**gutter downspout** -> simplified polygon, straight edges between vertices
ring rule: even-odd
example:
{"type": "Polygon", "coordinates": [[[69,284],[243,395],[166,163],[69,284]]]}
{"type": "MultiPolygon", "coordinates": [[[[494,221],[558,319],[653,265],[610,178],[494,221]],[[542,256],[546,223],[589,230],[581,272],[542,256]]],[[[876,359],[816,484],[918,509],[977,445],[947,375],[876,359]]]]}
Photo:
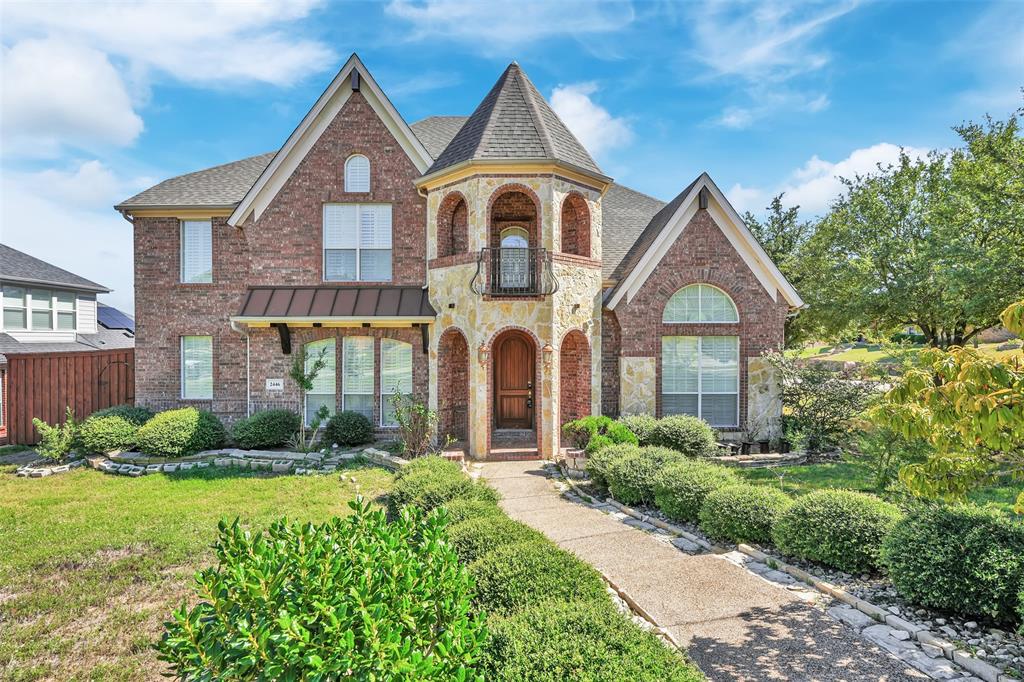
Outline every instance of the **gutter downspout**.
{"type": "Polygon", "coordinates": [[[240,334],[244,335],[246,343],[246,417],[252,416],[251,403],[250,368],[250,338],[247,326],[244,331],[240,329],[236,321],[230,319],[229,323],[232,330],[240,334]]]}

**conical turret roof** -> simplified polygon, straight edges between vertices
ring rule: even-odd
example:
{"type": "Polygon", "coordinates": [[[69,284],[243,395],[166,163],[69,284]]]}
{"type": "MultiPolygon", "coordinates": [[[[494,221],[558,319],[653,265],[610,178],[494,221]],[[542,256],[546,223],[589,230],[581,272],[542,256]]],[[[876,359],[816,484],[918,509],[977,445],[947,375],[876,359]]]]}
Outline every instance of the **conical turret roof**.
{"type": "Polygon", "coordinates": [[[517,63],[513,62],[506,69],[487,95],[427,172],[428,175],[463,162],[475,160],[551,160],[567,163],[589,172],[603,175],[595,161],[554,111],[517,63]]]}

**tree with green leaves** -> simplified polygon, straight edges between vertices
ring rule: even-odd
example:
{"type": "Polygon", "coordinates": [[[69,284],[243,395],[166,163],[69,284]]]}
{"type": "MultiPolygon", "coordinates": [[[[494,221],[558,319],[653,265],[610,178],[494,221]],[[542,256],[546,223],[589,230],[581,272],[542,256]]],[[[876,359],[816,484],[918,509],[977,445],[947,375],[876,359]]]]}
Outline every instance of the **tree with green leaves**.
{"type": "MultiPolygon", "coordinates": [[[[905,465],[900,471],[900,478],[912,492],[922,496],[959,500],[973,488],[1003,479],[1024,480],[1024,354],[1002,362],[969,347],[957,347],[947,351],[935,348],[921,351],[921,366],[907,370],[881,402],[868,413],[872,422],[895,431],[905,438],[926,441],[935,449],[925,462],[905,465]]],[[[1024,304],[1024,299],[1008,307],[1001,315],[1002,325],[1024,336],[1024,304]]],[[[1024,514],[1024,492],[1017,499],[1017,512],[1024,514]]]]}
{"type": "Polygon", "coordinates": [[[988,327],[998,324],[1000,310],[1024,295],[1024,159],[1024,141],[1015,115],[1004,121],[987,120],[982,124],[967,123],[956,128],[965,145],[948,152],[933,151],[926,159],[913,159],[903,152],[898,162],[870,174],[843,180],[846,188],[801,250],[798,268],[801,293],[810,307],[805,314],[829,334],[838,334],[853,327],[883,334],[904,326],[918,326],[929,344],[943,348],[963,344],[988,327]]]}

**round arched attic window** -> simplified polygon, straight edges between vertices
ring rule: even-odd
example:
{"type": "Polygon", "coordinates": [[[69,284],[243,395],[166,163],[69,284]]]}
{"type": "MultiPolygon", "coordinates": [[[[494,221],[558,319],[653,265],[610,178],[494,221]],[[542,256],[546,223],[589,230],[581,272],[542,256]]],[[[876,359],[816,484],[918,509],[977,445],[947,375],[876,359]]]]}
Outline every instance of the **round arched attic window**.
{"type": "Polygon", "coordinates": [[[681,288],[670,298],[664,309],[663,323],[735,323],[739,321],[737,308],[729,295],[719,288],[705,284],[693,284],[681,288]]]}
{"type": "Polygon", "coordinates": [[[364,193],[370,191],[370,164],[368,158],[362,155],[358,154],[349,157],[345,162],[344,177],[345,192],[359,192],[364,193]]]}

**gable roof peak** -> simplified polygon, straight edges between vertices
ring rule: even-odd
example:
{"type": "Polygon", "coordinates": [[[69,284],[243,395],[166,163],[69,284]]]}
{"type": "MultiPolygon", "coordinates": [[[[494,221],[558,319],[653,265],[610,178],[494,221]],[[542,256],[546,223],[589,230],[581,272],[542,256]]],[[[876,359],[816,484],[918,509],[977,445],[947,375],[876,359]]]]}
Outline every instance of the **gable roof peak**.
{"type": "Polygon", "coordinates": [[[508,160],[552,161],[565,163],[592,174],[603,176],[599,166],[542,95],[516,61],[512,61],[506,68],[466,122],[425,174],[430,175],[464,162],[508,160]]]}

